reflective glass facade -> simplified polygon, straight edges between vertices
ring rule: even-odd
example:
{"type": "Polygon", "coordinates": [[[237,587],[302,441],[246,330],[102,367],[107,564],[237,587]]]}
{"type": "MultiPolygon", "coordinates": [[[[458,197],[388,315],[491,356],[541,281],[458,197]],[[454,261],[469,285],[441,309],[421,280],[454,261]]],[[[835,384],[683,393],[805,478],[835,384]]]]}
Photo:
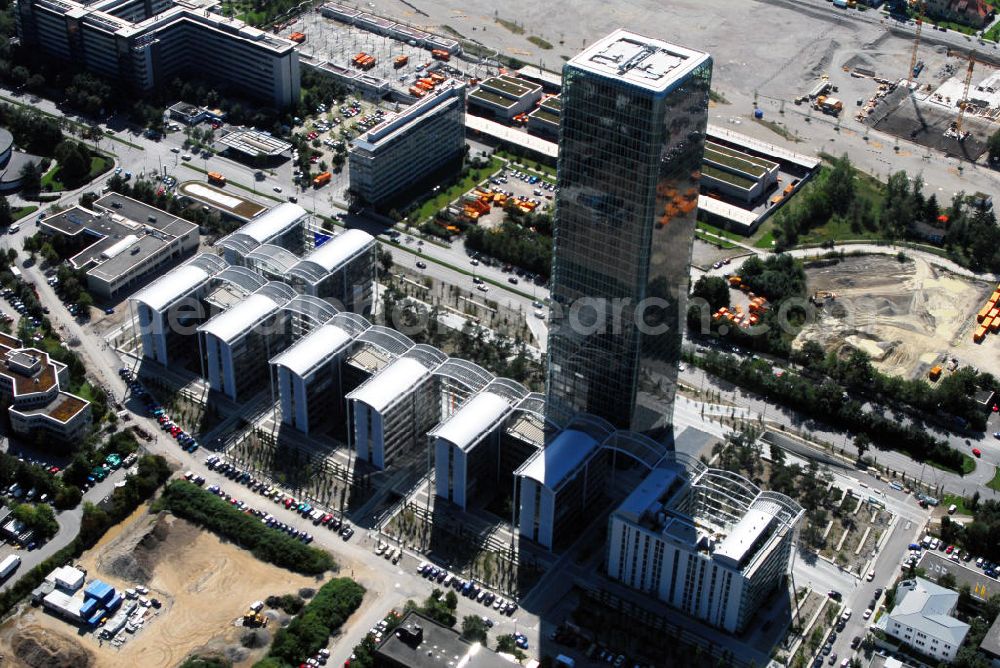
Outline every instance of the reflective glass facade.
{"type": "Polygon", "coordinates": [[[643,62],[652,47],[643,46],[641,52],[615,72],[575,64],[579,56],[564,66],[552,283],[552,321],[548,342],[549,357],[547,411],[560,425],[580,411],[597,415],[620,427],[659,437],[669,436],[697,207],[698,185],[707,119],[712,62],[709,56],[678,48],[680,65],[652,84],[642,80],[649,69],[643,62]]]}

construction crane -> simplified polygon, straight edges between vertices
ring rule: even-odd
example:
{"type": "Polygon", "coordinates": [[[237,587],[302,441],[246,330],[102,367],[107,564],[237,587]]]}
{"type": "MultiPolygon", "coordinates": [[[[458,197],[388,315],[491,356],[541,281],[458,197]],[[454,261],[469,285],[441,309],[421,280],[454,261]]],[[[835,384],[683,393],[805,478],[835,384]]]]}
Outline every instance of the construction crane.
{"type": "Polygon", "coordinates": [[[953,129],[960,141],[963,139],[963,124],[965,111],[968,105],[969,96],[976,59],[976,51],[969,52],[967,69],[963,85],[963,91],[961,99],[958,102],[959,111],[956,119],[953,124],[953,129]]]}
{"type": "Polygon", "coordinates": [[[923,22],[926,5],[925,0],[919,0],[914,40],[913,45],[909,69],[907,75],[907,86],[911,87],[914,77],[915,79],[918,59],[918,50],[920,42],[923,22]]]}

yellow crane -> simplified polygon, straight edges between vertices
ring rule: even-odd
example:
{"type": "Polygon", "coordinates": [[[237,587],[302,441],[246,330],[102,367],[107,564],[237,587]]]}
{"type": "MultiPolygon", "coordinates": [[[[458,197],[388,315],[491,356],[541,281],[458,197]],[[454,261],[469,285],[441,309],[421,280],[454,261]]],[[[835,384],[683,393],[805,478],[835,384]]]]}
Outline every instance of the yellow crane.
{"type": "Polygon", "coordinates": [[[924,0],[919,0],[918,7],[918,14],[916,20],[916,27],[909,69],[907,75],[907,83],[908,87],[911,85],[916,75],[915,72],[917,64],[919,46],[921,37],[924,15],[926,7],[924,0]]]}
{"type": "Polygon", "coordinates": [[[963,93],[961,98],[958,102],[959,111],[956,119],[953,124],[953,128],[961,142],[962,139],[963,125],[965,111],[968,105],[969,94],[971,86],[975,62],[976,64],[976,51],[971,51],[968,57],[968,64],[965,77],[963,84],[963,93]]]}

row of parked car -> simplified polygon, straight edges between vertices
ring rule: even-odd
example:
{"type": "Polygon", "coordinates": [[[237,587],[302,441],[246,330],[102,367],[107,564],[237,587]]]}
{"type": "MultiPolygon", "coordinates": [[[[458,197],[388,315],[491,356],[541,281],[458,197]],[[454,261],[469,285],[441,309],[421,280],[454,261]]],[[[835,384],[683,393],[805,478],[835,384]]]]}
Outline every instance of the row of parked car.
{"type": "Polygon", "coordinates": [[[419,574],[428,579],[433,580],[446,587],[451,587],[468,598],[476,600],[487,607],[491,607],[501,614],[510,615],[519,608],[515,600],[508,601],[485,589],[471,580],[466,580],[450,574],[447,570],[422,561],[417,570],[419,574]]]}
{"type": "Polygon", "coordinates": [[[130,369],[124,367],[119,370],[119,375],[128,385],[132,394],[144,402],[150,416],[156,419],[162,430],[169,433],[185,451],[192,453],[200,448],[198,441],[179,426],[174,423],[164,409],[145,389],[130,369]]]}
{"type": "Polygon", "coordinates": [[[920,543],[910,544],[908,556],[904,558],[904,566],[917,561],[923,549],[930,551],[935,550],[942,552],[947,556],[949,560],[957,563],[962,562],[969,563],[975,559],[975,567],[981,570],[989,577],[1000,578],[1000,564],[980,557],[974,557],[971,552],[943,542],[938,538],[926,535],[920,543]]]}
{"type": "MultiPolygon", "coordinates": [[[[235,482],[242,484],[254,492],[299,514],[304,518],[313,522],[314,526],[323,526],[331,531],[335,531],[347,542],[354,534],[354,530],[349,523],[334,515],[317,508],[304,501],[300,501],[262,480],[226,461],[217,455],[212,455],[205,460],[207,467],[224,475],[235,482]]],[[[270,514],[264,513],[261,517],[265,524],[284,530],[295,537],[308,536],[307,542],[312,542],[312,535],[280,522],[270,514]]]]}

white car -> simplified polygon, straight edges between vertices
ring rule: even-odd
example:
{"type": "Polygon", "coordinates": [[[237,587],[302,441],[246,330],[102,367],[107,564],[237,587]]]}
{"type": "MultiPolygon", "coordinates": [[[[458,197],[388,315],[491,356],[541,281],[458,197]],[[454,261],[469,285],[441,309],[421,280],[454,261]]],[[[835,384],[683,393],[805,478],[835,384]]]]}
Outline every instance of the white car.
{"type": "Polygon", "coordinates": [[[277,193],[281,193],[282,192],[282,188],[279,186],[274,186],[273,189],[273,191],[277,193]]]}
{"type": "Polygon", "coordinates": [[[872,615],[873,611],[870,609],[866,609],[863,614],[863,618],[866,620],[870,618],[872,615]]]}

